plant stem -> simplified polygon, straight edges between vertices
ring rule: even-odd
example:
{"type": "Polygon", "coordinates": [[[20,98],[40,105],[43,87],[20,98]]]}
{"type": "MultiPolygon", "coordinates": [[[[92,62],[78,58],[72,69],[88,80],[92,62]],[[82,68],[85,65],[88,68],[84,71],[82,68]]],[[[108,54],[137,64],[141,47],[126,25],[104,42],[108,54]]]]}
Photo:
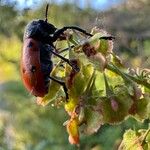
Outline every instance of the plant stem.
{"type": "Polygon", "coordinates": [[[105,84],[106,93],[107,97],[111,97],[113,94],[113,92],[110,87],[108,83],[107,78],[105,74],[106,73],[103,73],[105,84]]]}
{"type": "Polygon", "coordinates": [[[134,82],[133,81],[148,88],[149,90],[150,88],[150,84],[142,80],[140,80],[140,79],[130,75],[131,74],[128,74],[123,72],[117,67],[112,64],[107,64],[106,68],[111,71],[119,75],[125,80],[130,82],[134,82]]]}
{"type": "Polygon", "coordinates": [[[145,133],[143,136],[141,141],[141,145],[143,145],[144,141],[149,133],[150,131],[150,127],[145,133]]]}

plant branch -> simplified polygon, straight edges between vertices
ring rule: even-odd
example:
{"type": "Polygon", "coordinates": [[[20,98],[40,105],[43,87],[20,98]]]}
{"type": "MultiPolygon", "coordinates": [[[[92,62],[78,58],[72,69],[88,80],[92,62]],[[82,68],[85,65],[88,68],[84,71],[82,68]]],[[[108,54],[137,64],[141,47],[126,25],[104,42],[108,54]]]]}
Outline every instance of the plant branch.
{"type": "Polygon", "coordinates": [[[133,81],[148,88],[149,90],[150,88],[150,84],[145,81],[142,80],[133,76],[132,76],[129,74],[123,72],[117,67],[112,64],[107,64],[106,68],[111,71],[121,76],[123,79],[132,83],[133,81]]]}

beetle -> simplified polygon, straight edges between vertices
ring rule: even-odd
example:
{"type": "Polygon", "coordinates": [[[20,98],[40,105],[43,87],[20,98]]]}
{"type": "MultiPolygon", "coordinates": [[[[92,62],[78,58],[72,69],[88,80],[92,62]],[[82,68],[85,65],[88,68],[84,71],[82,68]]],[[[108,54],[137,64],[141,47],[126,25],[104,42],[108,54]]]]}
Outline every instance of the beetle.
{"type": "MultiPolygon", "coordinates": [[[[47,21],[48,4],[46,7],[46,14],[45,12],[46,19],[44,20],[34,20],[27,24],[26,28],[25,29],[23,40],[23,47],[21,59],[21,75],[24,85],[29,92],[34,95],[40,97],[44,97],[48,92],[48,88],[51,83],[50,81],[52,80],[60,84],[63,88],[66,95],[66,99],[68,99],[67,87],[66,86],[64,81],[61,81],[56,78],[50,76],[51,70],[52,72],[53,66],[52,55],[55,55],[67,63],[77,72],[79,71],[79,67],[75,65],[68,59],[55,52],[55,48],[53,43],[68,29],[73,29],[83,33],[88,36],[92,36],[91,34],[80,28],[75,26],[66,26],[60,29],[58,29],[52,24],[47,21]]],[[[103,39],[110,40],[113,38],[111,37],[102,37],[103,39]]]]}

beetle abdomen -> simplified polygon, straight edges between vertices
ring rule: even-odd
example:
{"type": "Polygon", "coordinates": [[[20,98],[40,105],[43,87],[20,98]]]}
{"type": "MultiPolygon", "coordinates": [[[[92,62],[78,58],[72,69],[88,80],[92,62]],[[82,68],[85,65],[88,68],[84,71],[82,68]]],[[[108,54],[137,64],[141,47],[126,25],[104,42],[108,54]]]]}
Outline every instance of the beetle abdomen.
{"type": "Polygon", "coordinates": [[[21,69],[22,79],[25,86],[29,92],[36,96],[43,97],[48,91],[48,86],[45,85],[45,76],[43,72],[42,71],[40,57],[40,52],[39,43],[35,40],[31,38],[26,38],[28,39],[25,39],[23,48],[21,64],[21,69]]]}

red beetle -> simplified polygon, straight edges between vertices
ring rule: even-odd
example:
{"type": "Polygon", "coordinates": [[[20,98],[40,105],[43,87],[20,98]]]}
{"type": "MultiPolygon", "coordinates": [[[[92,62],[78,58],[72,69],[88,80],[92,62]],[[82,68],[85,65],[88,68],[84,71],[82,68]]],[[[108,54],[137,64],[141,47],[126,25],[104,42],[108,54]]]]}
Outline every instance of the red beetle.
{"type": "MultiPolygon", "coordinates": [[[[46,11],[46,19],[44,20],[34,20],[27,25],[25,31],[24,36],[24,40],[22,56],[21,61],[21,75],[24,85],[29,92],[34,95],[39,97],[43,97],[44,95],[48,93],[48,89],[50,82],[50,80],[53,80],[57,82],[62,85],[67,98],[68,100],[68,96],[67,89],[65,83],[65,82],[57,80],[56,78],[50,76],[50,74],[53,68],[53,63],[51,59],[53,54],[60,58],[69,64],[75,71],[79,71],[79,68],[69,60],[67,59],[55,52],[55,48],[53,44],[63,33],[65,30],[70,29],[74,29],[87,35],[88,36],[92,36],[91,34],[80,28],[75,26],[67,26],[60,29],[58,29],[53,25],[47,22],[47,18],[48,6],[47,4],[46,11]]],[[[103,39],[110,40],[113,38],[111,37],[102,37],[103,39]]]]}

